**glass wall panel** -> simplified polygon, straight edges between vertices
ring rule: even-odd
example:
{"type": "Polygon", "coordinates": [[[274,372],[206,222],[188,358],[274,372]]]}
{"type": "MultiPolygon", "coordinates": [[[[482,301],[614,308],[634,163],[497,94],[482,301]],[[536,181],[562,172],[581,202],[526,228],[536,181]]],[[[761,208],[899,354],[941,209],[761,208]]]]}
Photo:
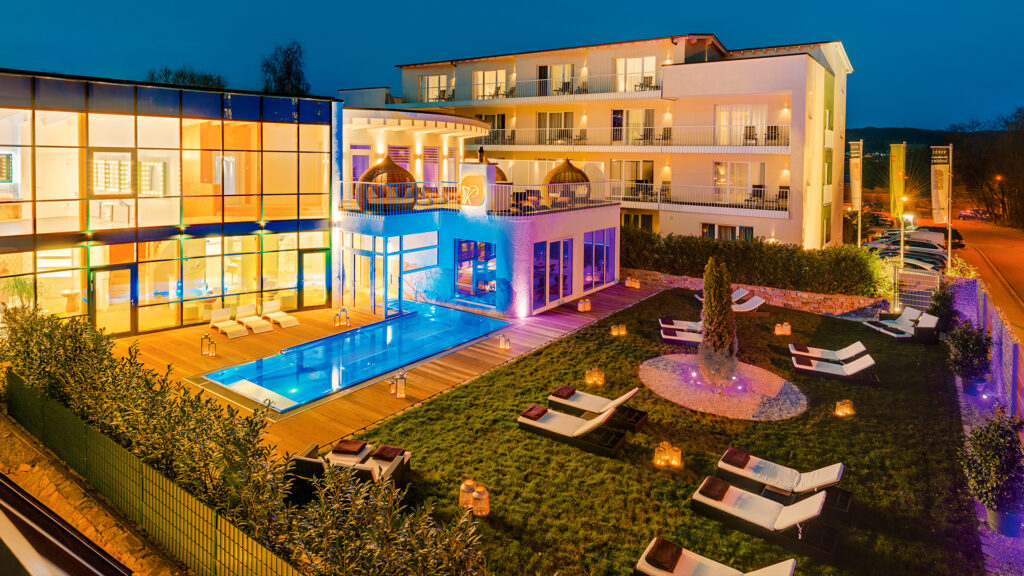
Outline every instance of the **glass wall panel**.
{"type": "Polygon", "coordinates": [[[262,272],[263,291],[297,287],[298,282],[298,251],[265,252],[262,256],[263,267],[262,272]]]}
{"type": "Polygon", "coordinates": [[[591,290],[594,286],[594,276],[593,272],[594,254],[594,232],[584,232],[583,255],[583,286],[584,290],[591,290]]]}
{"type": "Polygon", "coordinates": [[[138,227],[167,226],[178,226],[181,222],[181,197],[171,198],[139,198],[138,203],[138,227]]]}
{"type": "Polygon", "coordinates": [[[65,199],[79,198],[83,196],[80,191],[82,176],[80,172],[80,165],[83,159],[83,150],[74,148],[36,148],[35,152],[36,168],[36,198],[40,200],[65,199]]]}
{"type": "Polygon", "coordinates": [[[221,298],[219,297],[208,297],[184,302],[182,305],[182,314],[183,324],[191,324],[199,322],[209,322],[212,310],[217,309],[222,307],[221,298]]]}
{"type": "Polygon", "coordinates": [[[329,175],[330,175],[329,156],[325,154],[307,154],[299,154],[299,192],[305,194],[322,194],[330,192],[329,175]]]}
{"type": "Polygon", "coordinates": [[[298,246],[298,237],[297,233],[280,233],[276,234],[263,234],[263,251],[286,250],[295,250],[298,246]]]}
{"type": "Polygon", "coordinates": [[[330,127],[326,125],[299,124],[299,147],[300,151],[311,152],[330,152],[330,127]]]}
{"type": "Polygon", "coordinates": [[[298,190],[298,154],[292,153],[263,153],[263,193],[268,194],[295,194],[298,190]]]}
{"type": "Polygon", "coordinates": [[[88,181],[90,192],[93,197],[107,197],[130,196],[134,195],[133,153],[129,151],[91,151],[89,155],[90,160],[89,164],[88,181]]]}
{"type": "Polygon", "coordinates": [[[298,195],[265,195],[263,198],[263,220],[271,221],[274,220],[294,220],[298,218],[298,195]]]}
{"type": "Polygon", "coordinates": [[[202,149],[206,150],[222,148],[222,122],[218,120],[182,118],[182,147],[188,149],[202,149]]]}
{"type": "Polygon", "coordinates": [[[184,150],[182,154],[182,161],[181,174],[183,194],[200,196],[219,195],[223,191],[221,168],[221,153],[212,151],[196,151],[184,150]]]}
{"type": "Polygon", "coordinates": [[[432,247],[437,245],[437,231],[431,231],[420,233],[403,236],[404,251],[413,250],[421,248],[432,247]]]}
{"type": "Polygon", "coordinates": [[[85,114],[71,112],[36,110],[35,115],[35,144],[50,146],[85,146],[82,116],[85,114]]]}
{"type": "Polygon", "coordinates": [[[330,198],[328,194],[315,195],[303,194],[299,196],[299,217],[302,219],[325,219],[330,217],[330,198]]]}
{"type": "Polygon", "coordinates": [[[143,116],[137,116],[137,128],[138,148],[181,148],[181,124],[178,118],[143,116]]]}
{"type": "Polygon", "coordinates": [[[31,202],[16,202],[0,198],[0,236],[8,236],[32,234],[33,230],[33,207],[31,202]]]}
{"type": "Polygon", "coordinates": [[[224,256],[224,280],[225,294],[234,294],[258,290],[260,278],[260,259],[259,254],[240,254],[224,256]]]}
{"type": "Polygon", "coordinates": [[[270,289],[265,289],[263,296],[264,301],[278,300],[281,301],[281,308],[285,311],[290,311],[298,309],[298,291],[295,289],[278,290],[270,289]]]}
{"type": "Polygon", "coordinates": [[[47,312],[64,317],[80,315],[87,312],[86,302],[83,296],[86,292],[87,269],[75,269],[46,273],[37,274],[37,290],[38,306],[47,312]]]}
{"type": "Polygon", "coordinates": [[[144,332],[177,327],[180,323],[181,303],[167,304],[143,307],[138,309],[138,331],[144,332]]]}
{"type": "Polygon", "coordinates": [[[211,256],[221,254],[222,239],[218,235],[213,237],[197,238],[187,238],[182,241],[182,248],[184,257],[189,258],[194,257],[211,256]]]}
{"type": "Polygon", "coordinates": [[[176,259],[180,257],[180,241],[176,240],[168,240],[145,242],[138,243],[138,253],[139,261],[149,261],[171,259],[176,259]]]}
{"type": "Polygon", "coordinates": [[[136,262],[135,243],[121,243],[123,244],[103,245],[94,245],[89,247],[89,266],[93,267],[120,264],[132,263],[136,262]]]}
{"type": "Polygon", "coordinates": [[[256,293],[248,293],[246,294],[229,296],[225,296],[223,300],[223,306],[226,308],[236,308],[239,306],[250,304],[259,305],[260,295],[256,293]]]}
{"type": "Polygon", "coordinates": [[[547,242],[538,242],[534,244],[533,254],[532,293],[532,306],[534,310],[544,307],[546,300],[547,242]]]}
{"type": "Polygon", "coordinates": [[[136,224],[136,208],[134,199],[93,200],[89,201],[89,217],[88,230],[103,230],[127,228],[133,228],[136,224]]]}
{"type": "MultiPolygon", "coordinates": [[[[71,200],[63,201],[37,202],[35,206],[36,216],[36,233],[41,234],[59,232],[76,232],[86,229],[85,212],[85,201],[71,200]]],[[[27,210],[26,206],[23,210],[27,210]]]]}
{"type": "Polygon", "coordinates": [[[28,306],[33,304],[35,296],[35,278],[32,274],[20,276],[10,276],[0,280],[0,303],[12,306],[28,306]]]}
{"type": "Polygon", "coordinates": [[[31,111],[27,110],[0,108],[0,145],[26,146],[31,144],[31,111]]]}
{"type": "Polygon", "coordinates": [[[488,306],[495,306],[496,278],[495,243],[462,240],[456,239],[456,278],[455,291],[458,297],[488,306]]]}
{"type": "Polygon", "coordinates": [[[19,200],[31,199],[33,191],[32,182],[32,147],[12,147],[0,146],[0,201],[19,200]]]}
{"type": "Polygon", "coordinates": [[[183,261],[183,277],[182,288],[183,296],[190,299],[199,298],[207,298],[220,295],[222,282],[221,272],[222,260],[221,256],[213,256],[215,257],[187,259],[183,261]]]}
{"type": "MultiPolygon", "coordinates": [[[[329,240],[329,232],[323,231],[312,231],[310,232],[301,232],[299,235],[299,247],[304,249],[313,248],[323,248],[328,246],[329,240]]],[[[363,236],[364,240],[364,249],[367,249],[365,239],[373,240],[373,237],[367,236],[363,236]]]]}
{"type": "Polygon", "coordinates": [[[226,196],[223,198],[224,202],[224,222],[254,222],[260,220],[261,216],[261,197],[255,196],[226,196]]]}
{"type": "Polygon", "coordinates": [[[258,122],[224,121],[224,149],[231,150],[260,150],[260,125],[258,122]]]}
{"type": "Polygon", "coordinates": [[[138,293],[140,304],[149,304],[153,303],[175,301],[181,298],[178,286],[180,274],[180,260],[168,260],[159,262],[139,263],[138,268],[138,293]]]}
{"type": "Polygon", "coordinates": [[[138,193],[139,197],[156,197],[179,196],[181,192],[181,153],[177,149],[169,150],[141,150],[137,152],[138,193]]]}
{"type": "Polygon", "coordinates": [[[234,236],[228,236],[223,238],[224,253],[228,254],[237,253],[244,253],[259,252],[260,248],[260,234],[252,234],[254,235],[234,236]]]}
{"type": "MultiPolygon", "coordinates": [[[[235,195],[260,195],[260,152],[225,152],[220,162],[223,173],[223,192],[224,196],[235,195]]],[[[222,174],[214,170],[214,177],[218,178],[222,174]]]]}
{"type": "Polygon", "coordinates": [[[89,147],[126,148],[135,147],[135,117],[131,115],[89,113],[88,118],[89,147]]]}
{"type": "Polygon", "coordinates": [[[223,221],[223,197],[218,196],[212,197],[186,197],[182,198],[182,224],[187,225],[210,223],[219,223],[223,221]]]}
{"type": "Polygon", "coordinates": [[[266,122],[261,125],[263,130],[262,137],[263,150],[286,151],[296,151],[298,147],[298,125],[291,123],[285,124],[266,122]]]}
{"type": "Polygon", "coordinates": [[[19,252],[0,254],[0,276],[8,276],[33,273],[33,268],[34,252],[28,251],[24,252],[19,252]]]}

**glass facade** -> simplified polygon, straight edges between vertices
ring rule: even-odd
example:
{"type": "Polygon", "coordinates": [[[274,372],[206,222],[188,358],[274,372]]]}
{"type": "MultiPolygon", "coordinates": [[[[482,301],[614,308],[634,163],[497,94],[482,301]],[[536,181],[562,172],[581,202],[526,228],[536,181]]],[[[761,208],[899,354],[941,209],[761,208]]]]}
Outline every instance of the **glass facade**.
{"type": "Polygon", "coordinates": [[[0,74],[0,302],[33,304],[61,316],[87,316],[99,326],[116,333],[143,332],[207,321],[212,309],[279,298],[285,310],[326,305],[329,301],[330,197],[330,101],[200,91],[0,74]]]}
{"type": "Polygon", "coordinates": [[[494,307],[497,288],[496,278],[497,264],[495,243],[468,240],[455,239],[456,268],[455,289],[456,298],[489,307],[494,307]]]}
{"type": "Polygon", "coordinates": [[[438,269],[438,231],[429,231],[414,234],[387,236],[346,232],[342,233],[342,280],[341,299],[343,305],[390,317],[402,313],[405,309],[405,302],[437,297],[432,290],[433,278],[438,269]]]}

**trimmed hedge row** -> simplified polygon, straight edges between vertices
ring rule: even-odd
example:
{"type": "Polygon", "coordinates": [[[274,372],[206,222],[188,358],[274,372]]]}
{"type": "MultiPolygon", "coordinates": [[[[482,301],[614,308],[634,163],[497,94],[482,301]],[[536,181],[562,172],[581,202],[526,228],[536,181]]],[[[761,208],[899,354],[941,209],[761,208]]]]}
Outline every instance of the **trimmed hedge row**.
{"type": "Polygon", "coordinates": [[[760,239],[752,241],[727,241],[693,236],[671,235],[663,237],[656,233],[633,227],[623,227],[621,234],[621,267],[643,269],[674,275],[701,277],[708,259],[712,256],[726,264],[734,282],[738,283],[826,294],[856,295],[873,297],[883,295],[887,287],[882,260],[866,249],[852,245],[831,246],[816,250],[808,250],[793,244],[768,243],[760,239]]]}

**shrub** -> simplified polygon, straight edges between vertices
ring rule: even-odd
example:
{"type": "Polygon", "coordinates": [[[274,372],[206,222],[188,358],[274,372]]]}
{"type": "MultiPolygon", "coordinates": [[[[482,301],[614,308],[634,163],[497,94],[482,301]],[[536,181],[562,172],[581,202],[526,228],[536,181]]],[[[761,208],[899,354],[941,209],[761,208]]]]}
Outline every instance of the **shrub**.
{"type": "Polygon", "coordinates": [[[796,245],[765,242],[761,239],[747,242],[719,240],[693,236],[671,235],[662,237],[656,233],[633,227],[623,227],[621,235],[621,265],[626,268],[648,269],[668,274],[698,277],[702,275],[707,259],[713,256],[730,270],[733,282],[821,293],[872,296],[882,296],[890,286],[886,283],[881,259],[864,248],[851,245],[829,246],[819,250],[806,250],[796,245]]]}
{"type": "Polygon", "coordinates": [[[945,272],[947,276],[971,279],[980,277],[976,268],[957,255],[953,255],[945,272]]]}
{"type": "Polygon", "coordinates": [[[932,301],[926,312],[940,319],[940,324],[945,324],[951,319],[954,313],[954,294],[950,287],[948,282],[941,280],[932,295],[932,301]]]}
{"type": "Polygon", "coordinates": [[[989,417],[980,425],[971,430],[959,454],[970,492],[989,510],[1002,513],[1024,513],[1024,453],[1019,435],[1024,426],[1024,420],[1008,415],[1003,407],[999,407],[994,414],[989,417]]]}
{"type": "Polygon", "coordinates": [[[958,326],[947,335],[947,342],[949,349],[948,360],[952,371],[967,383],[980,378],[989,368],[989,354],[992,343],[991,339],[982,329],[974,327],[973,323],[966,321],[958,326]]]}
{"type": "Polygon", "coordinates": [[[724,263],[718,264],[712,256],[706,263],[704,278],[704,299],[701,317],[703,322],[702,339],[698,349],[698,364],[702,377],[706,382],[720,384],[727,382],[735,372],[736,364],[737,341],[735,317],[732,309],[731,284],[727,267],[724,263]]]}
{"type": "Polygon", "coordinates": [[[113,339],[79,318],[64,320],[25,308],[2,308],[7,333],[0,343],[0,361],[8,363],[31,387],[69,407],[74,413],[214,509],[266,547],[317,574],[379,574],[382,566],[406,566],[405,570],[384,572],[424,575],[478,573],[483,562],[473,524],[466,518],[445,525],[432,518],[430,508],[408,511],[401,503],[403,492],[390,483],[361,483],[348,474],[332,470],[321,487],[325,498],[302,509],[284,504],[286,464],[265,441],[266,407],[244,416],[168,377],[143,366],[134,345],[124,358],[113,355],[113,339]]]}

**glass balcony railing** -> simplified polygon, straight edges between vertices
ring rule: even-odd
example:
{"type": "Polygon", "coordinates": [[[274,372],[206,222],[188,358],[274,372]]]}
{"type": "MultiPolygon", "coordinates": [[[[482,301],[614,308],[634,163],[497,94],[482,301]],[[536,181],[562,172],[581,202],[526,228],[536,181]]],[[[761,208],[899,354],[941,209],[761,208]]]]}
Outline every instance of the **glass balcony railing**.
{"type": "Polygon", "coordinates": [[[661,92],[661,76],[660,72],[628,73],[605,75],[590,75],[532,80],[482,82],[442,87],[424,87],[403,90],[403,103],[440,103],[460,101],[497,100],[516,98],[567,96],[612,93],[638,93],[661,92]]]}
{"type": "Polygon", "coordinates": [[[788,212],[790,191],[789,187],[767,188],[759,185],[747,186],[733,186],[723,185],[703,186],[656,184],[640,182],[625,182],[616,187],[619,194],[612,199],[625,203],[637,203],[648,209],[671,209],[672,205],[679,206],[683,205],[749,209],[779,212],[788,212]]]}
{"type": "Polygon", "coordinates": [[[741,126],[682,126],[672,127],[568,128],[493,130],[486,136],[467,140],[467,147],[490,146],[711,146],[746,146],[785,147],[790,145],[790,125],[767,125],[741,126]]]}

